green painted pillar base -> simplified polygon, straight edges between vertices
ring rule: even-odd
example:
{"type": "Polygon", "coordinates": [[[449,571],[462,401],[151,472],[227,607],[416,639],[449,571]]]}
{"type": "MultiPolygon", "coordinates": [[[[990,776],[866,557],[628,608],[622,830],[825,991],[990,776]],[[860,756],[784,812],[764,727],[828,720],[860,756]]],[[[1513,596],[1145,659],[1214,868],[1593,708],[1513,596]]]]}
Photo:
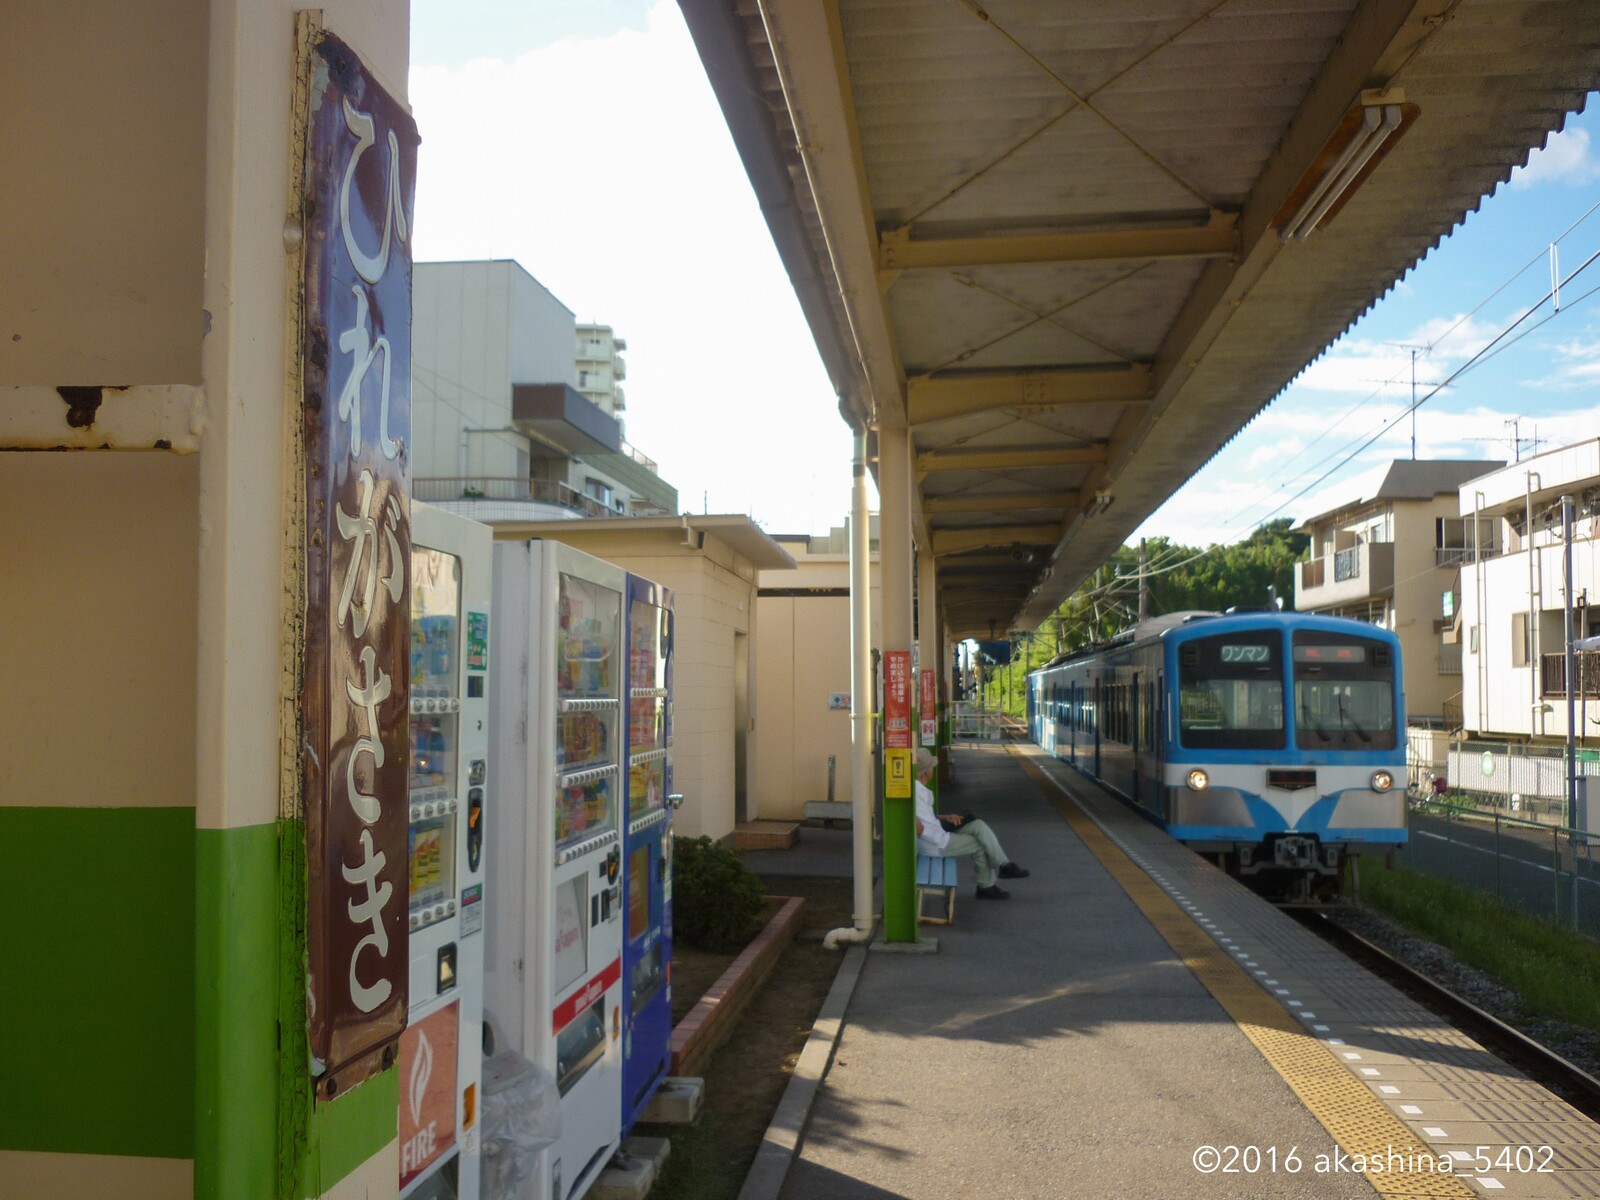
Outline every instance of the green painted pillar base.
{"type": "Polygon", "coordinates": [[[893,799],[885,798],[883,817],[883,852],[884,935],[887,942],[917,942],[918,922],[915,868],[916,864],[914,802],[910,799],[893,799]]]}

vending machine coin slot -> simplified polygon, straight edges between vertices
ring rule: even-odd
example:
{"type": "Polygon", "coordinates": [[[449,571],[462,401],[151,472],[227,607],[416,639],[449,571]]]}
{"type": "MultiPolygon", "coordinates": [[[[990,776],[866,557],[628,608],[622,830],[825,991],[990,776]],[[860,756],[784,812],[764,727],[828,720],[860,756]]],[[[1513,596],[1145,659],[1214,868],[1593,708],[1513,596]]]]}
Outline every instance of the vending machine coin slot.
{"type": "Polygon", "coordinates": [[[439,948],[437,963],[437,992],[441,994],[456,985],[456,977],[457,953],[456,944],[452,942],[439,948]]]}
{"type": "Polygon", "coordinates": [[[469,792],[467,824],[467,848],[469,869],[474,872],[479,869],[483,843],[483,815],[482,811],[484,794],[482,787],[472,787],[469,792]]]}

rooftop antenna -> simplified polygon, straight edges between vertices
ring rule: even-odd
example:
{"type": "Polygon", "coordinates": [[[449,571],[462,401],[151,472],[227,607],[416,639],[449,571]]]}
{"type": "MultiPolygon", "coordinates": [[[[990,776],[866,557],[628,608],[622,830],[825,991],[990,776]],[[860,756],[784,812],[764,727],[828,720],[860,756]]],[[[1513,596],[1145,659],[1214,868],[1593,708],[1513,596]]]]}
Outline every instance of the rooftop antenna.
{"type": "Polygon", "coordinates": [[[1416,366],[1418,353],[1426,354],[1431,352],[1432,342],[1419,345],[1396,342],[1385,342],[1384,344],[1408,350],[1410,354],[1410,373],[1411,395],[1410,415],[1411,419],[1411,460],[1416,462],[1417,456],[1416,416],[1417,404],[1417,383],[1416,366]]]}

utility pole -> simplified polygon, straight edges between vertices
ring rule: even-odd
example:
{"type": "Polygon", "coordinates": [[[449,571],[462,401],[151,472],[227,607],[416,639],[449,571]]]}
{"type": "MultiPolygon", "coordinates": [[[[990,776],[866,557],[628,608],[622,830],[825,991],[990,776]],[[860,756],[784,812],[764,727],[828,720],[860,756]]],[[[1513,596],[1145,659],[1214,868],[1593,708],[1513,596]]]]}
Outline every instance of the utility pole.
{"type": "Polygon", "coordinates": [[[1570,494],[1560,497],[1564,542],[1564,671],[1567,717],[1566,742],[1566,807],[1564,822],[1570,830],[1576,819],[1577,809],[1576,724],[1576,698],[1577,682],[1575,668],[1573,572],[1573,534],[1574,498],[1570,494]]]}
{"type": "Polygon", "coordinates": [[[1142,537],[1140,542],[1139,561],[1138,621],[1142,622],[1146,619],[1148,610],[1148,579],[1147,570],[1148,564],[1146,539],[1142,537]]]}

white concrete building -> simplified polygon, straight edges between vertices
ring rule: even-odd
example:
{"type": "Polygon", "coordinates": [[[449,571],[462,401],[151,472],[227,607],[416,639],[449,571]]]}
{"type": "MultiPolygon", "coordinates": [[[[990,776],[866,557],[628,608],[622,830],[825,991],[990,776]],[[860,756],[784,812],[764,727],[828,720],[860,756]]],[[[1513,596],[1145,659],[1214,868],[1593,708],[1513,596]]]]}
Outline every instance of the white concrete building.
{"type": "MultiPolygon", "coordinates": [[[[677,513],[677,490],[660,478],[655,463],[626,443],[619,417],[620,392],[586,394],[577,385],[588,380],[592,364],[578,362],[579,331],[572,312],[515,261],[416,263],[414,270],[414,483],[417,498],[483,521],[542,520],[589,516],[634,516],[677,513]]],[[[613,389],[621,363],[608,339],[607,386],[613,389]]]]}
{"type": "MultiPolygon", "coordinates": [[[[1475,522],[1484,529],[1488,549],[1477,560],[1463,563],[1453,598],[1456,619],[1444,637],[1459,639],[1463,660],[1462,727],[1469,736],[1550,746],[1563,744],[1566,736],[1565,605],[1572,604],[1575,639],[1600,632],[1590,601],[1600,596],[1600,440],[1590,440],[1529,458],[1460,486],[1458,506],[1462,524],[1469,532],[1475,522]],[[1565,579],[1561,496],[1574,498],[1571,591],[1565,579]]],[[[1575,727],[1581,744],[1600,738],[1600,653],[1578,655],[1579,702],[1575,727]]]]}
{"type": "Polygon", "coordinates": [[[581,324],[576,327],[575,366],[578,390],[598,407],[610,415],[618,417],[626,409],[625,392],[620,384],[626,377],[626,364],[621,353],[628,348],[625,339],[616,336],[611,325],[581,324]]]}

